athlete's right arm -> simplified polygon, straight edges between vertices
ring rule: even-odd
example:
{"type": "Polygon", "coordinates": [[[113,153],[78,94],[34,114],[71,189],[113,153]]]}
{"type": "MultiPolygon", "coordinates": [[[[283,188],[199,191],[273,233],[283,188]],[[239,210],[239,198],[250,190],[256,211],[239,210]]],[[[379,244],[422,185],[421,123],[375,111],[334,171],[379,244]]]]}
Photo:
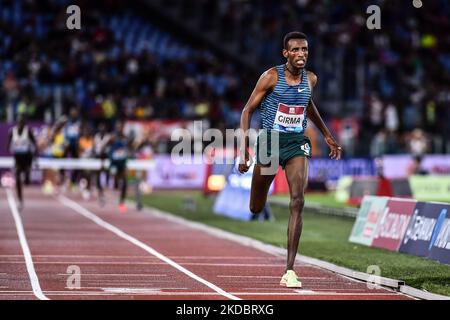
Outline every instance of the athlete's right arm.
{"type": "Polygon", "coordinates": [[[250,127],[250,123],[253,112],[257,109],[265,95],[269,92],[275,87],[278,77],[276,68],[271,68],[263,73],[260,77],[251,95],[242,111],[240,123],[240,128],[244,138],[241,138],[240,149],[240,155],[239,172],[243,173],[248,171],[250,165],[246,163],[250,160],[248,149],[249,145],[249,140],[248,131],[250,127]]]}
{"type": "Polygon", "coordinates": [[[39,153],[39,149],[34,135],[32,131],[33,130],[29,130],[28,132],[29,134],[29,138],[34,147],[34,151],[33,156],[37,157],[39,153]]]}
{"type": "Polygon", "coordinates": [[[7,147],[7,151],[10,152],[11,145],[12,139],[12,129],[11,129],[8,134],[7,147]]]}
{"type": "Polygon", "coordinates": [[[62,129],[65,124],[67,123],[68,119],[64,114],[60,119],[57,120],[55,124],[51,127],[50,132],[50,142],[53,141],[58,132],[62,129]]]}

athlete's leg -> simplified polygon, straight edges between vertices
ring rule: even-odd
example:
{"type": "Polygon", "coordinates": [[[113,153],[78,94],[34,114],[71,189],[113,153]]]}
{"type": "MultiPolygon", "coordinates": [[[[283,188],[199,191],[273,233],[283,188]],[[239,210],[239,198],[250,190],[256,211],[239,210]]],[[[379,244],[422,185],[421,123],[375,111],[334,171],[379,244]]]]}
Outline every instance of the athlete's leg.
{"type": "Polygon", "coordinates": [[[294,263],[297,252],[303,225],[302,212],[304,204],[304,191],[307,185],[308,173],[308,158],[301,156],[292,158],[288,161],[285,167],[285,171],[290,191],[290,202],[289,207],[290,211],[290,215],[287,234],[288,238],[287,248],[288,252],[286,270],[293,270],[294,263]]]}
{"type": "Polygon", "coordinates": [[[120,186],[120,202],[122,205],[125,201],[126,196],[127,192],[127,184],[126,169],[124,168],[119,171],[118,172],[118,176],[121,183],[120,186]]]}
{"type": "Polygon", "coordinates": [[[30,167],[27,167],[25,171],[25,185],[30,185],[30,181],[31,169],[30,167]]]}
{"type": "Polygon", "coordinates": [[[260,213],[264,209],[266,202],[269,189],[272,182],[275,176],[276,175],[263,175],[260,170],[264,167],[260,164],[255,164],[252,179],[251,187],[250,206],[250,211],[255,214],[260,213]]]}
{"type": "Polygon", "coordinates": [[[17,195],[21,206],[22,202],[23,204],[22,187],[22,176],[23,170],[21,166],[16,166],[15,172],[16,188],[17,195]]]}
{"type": "Polygon", "coordinates": [[[120,189],[119,209],[120,213],[125,213],[127,212],[127,208],[125,204],[125,200],[127,191],[127,182],[126,169],[125,167],[118,169],[117,175],[119,183],[120,189]]]}
{"type": "MultiPolygon", "coordinates": [[[[71,158],[76,159],[80,158],[79,157],[79,154],[78,145],[74,143],[71,143],[69,147],[71,158]]],[[[72,186],[75,186],[77,184],[80,177],[80,175],[81,171],[78,169],[73,169],[71,173],[71,180],[72,186]]]]}
{"type": "Polygon", "coordinates": [[[30,153],[31,154],[27,154],[26,159],[26,164],[24,169],[25,179],[25,185],[30,185],[30,180],[31,170],[33,158],[32,154],[30,153]]]}

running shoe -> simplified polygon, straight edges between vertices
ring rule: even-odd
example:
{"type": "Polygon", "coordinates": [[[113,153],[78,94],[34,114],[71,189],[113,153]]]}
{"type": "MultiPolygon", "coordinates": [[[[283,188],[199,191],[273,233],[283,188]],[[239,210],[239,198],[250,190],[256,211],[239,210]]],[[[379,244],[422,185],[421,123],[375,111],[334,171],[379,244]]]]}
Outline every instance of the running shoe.
{"type": "Polygon", "coordinates": [[[128,209],[127,208],[125,204],[124,203],[120,203],[122,204],[119,204],[119,212],[122,213],[126,213],[128,209]]]}
{"type": "Polygon", "coordinates": [[[302,283],[298,280],[298,276],[296,274],[293,270],[288,270],[282,277],[280,281],[280,285],[285,286],[289,288],[300,288],[302,287],[302,283]]]}

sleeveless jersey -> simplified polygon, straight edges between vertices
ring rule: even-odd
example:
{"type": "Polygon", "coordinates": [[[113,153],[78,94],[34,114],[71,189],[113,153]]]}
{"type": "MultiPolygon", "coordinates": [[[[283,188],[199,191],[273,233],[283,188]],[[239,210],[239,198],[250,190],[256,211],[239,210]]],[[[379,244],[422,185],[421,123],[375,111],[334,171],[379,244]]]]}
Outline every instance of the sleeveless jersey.
{"type": "Polygon", "coordinates": [[[114,161],[123,161],[127,159],[129,155],[128,146],[128,140],[124,137],[117,135],[114,140],[110,147],[110,159],[114,161]]]}
{"type": "Polygon", "coordinates": [[[27,126],[24,126],[21,133],[19,135],[19,130],[17,126],[12,129],[12,131],[11,150],[13,154],[24,154],[32,152],[31,147],[31,141],[29,135],[29,130],[27,126]]]}
{"type": "Polygon", "coordinates": [[[94,137],[94,152],[95,156],[101,156],[103,152],[107,152],[108,151],[104,150],[105,144],[109,141],[110,137],[110,135],[105,133],[103,136],[99,133],[97,133],[94,137]]]}
{"type": "Polygon", "coordinates": [[[277,66],[278,78],[277,84],[272,92],[266,95],[261,103],[260,107],[263,125],[263,129],[269,131],[274,130],[287,133],[304,133],[307,125],[307,119],[306,110],[311,98],[311,91],[309,85],[306,68],[302,70],[302,79],[300,84],[292,86],[287,84],[284,72],[284,65],[277,66]]]}
{"type": "Polygon", "coordinates": [[[67,141],[72,144],[77,142],[79,138],[80,134],[80,129],[81,125],[80,121],[72,121],[70,120],[65,124],[64,129],[64,134],[67,141]]]}

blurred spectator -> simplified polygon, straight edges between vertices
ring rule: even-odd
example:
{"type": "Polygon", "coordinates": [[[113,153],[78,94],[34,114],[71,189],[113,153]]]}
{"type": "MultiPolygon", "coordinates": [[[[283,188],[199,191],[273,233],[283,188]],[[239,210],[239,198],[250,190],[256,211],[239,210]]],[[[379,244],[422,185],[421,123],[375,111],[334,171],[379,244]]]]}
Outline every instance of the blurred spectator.
{"type": "Polygon", "coordinates": [[[428,171],[423,168],[422,163],[422,156],[416,155],[418,156],[414,156],[410,165],[408,168],[408,175],[427,175],[428,173],[428,171]]]}
{"type": "Polygon", "coordinates": [[[430,143],[422,129],[416,129],[412,131],[412,132],[409,139],[409,151],[413,156],[420,157],[422,156],[428,151],[430,143]]]}

